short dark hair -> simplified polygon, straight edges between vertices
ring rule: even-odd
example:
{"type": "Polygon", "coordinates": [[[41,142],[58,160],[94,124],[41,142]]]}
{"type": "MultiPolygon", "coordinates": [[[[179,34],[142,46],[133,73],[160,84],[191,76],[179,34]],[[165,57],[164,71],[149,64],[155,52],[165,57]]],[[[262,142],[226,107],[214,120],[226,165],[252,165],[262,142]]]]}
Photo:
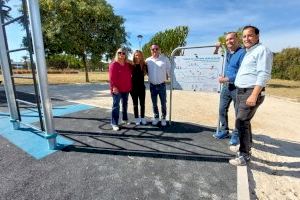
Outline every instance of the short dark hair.
{"type": "Polygon", "coordinates": [[[225,35],[232,34],[234,34],[237,38],[238,36],[237,32],[233,31],[229,31],[231,32],[225,32],[225,35]]]}
{"type": "Polygon", "coordinates": [[[259,29],[257,27],[250,25],[246,25],[248,26],[244,26],[242,30],[243,31],[250,28],[254,30],[255,34],[258,35],[259,33],[259,29]]]}

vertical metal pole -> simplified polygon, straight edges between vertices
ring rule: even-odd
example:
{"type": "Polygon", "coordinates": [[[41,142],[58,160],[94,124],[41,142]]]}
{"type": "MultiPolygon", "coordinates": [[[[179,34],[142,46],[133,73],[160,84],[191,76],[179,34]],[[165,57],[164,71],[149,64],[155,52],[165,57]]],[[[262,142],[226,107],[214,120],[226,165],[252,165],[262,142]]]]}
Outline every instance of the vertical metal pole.
{"type": "MultiPolygon", "coordinates": [[[[227,57],[227,52],[225,47],[224,50],[224,54],[222,55],[223,59],[222,64],[222,74],[220,75],[224,76],[225,70],[226,61],[227,57]]],[[[218,111],[218,113],[217,128],[216,133],[219,133],[220,129],[220,115],[218,111]]],[[[221,95],[223,84],[220,84],[220,85],[219,89],[220,88],[219,102],[219,106],[220,108],[221,98],[220,100],[221,96],[221,95]]]]}
{"type": "Polygon", "coordinates": [[[170,86],[170,96],[169,111],[169,125],[171,125],[172,113],[172,97],[173,85],[173,81],[174,73],[173,75],[174,71],[173,73],[175,67],[174,56],[171,55],[171,72],[170,76],[171,74],[170,81],[171,79],[170,86]]]}
{"type": "Polygon", "coordinates": [[[26,12],[28,11],[28,7],[26,4],[26,0],[22,0],[22,5],[24,13],[23,18],[25,24],[24,25],[28,42],[28,49],[31,67],[31,69],[33,80],[33,85],[36,99],[37,109],[39,115],[40,127],[42,131],[45,131],[42,113],[41,108],[40,98],[38,90],[38,84],[36,78],[36,66],[33,59],[33,50],[31,37],[29,27],[28,19],[28,15],[26,12]]]}
{"type": "MultiPolygon", "coordinates": [[[[20,125],[19,120],[19,116],[17,106],[15,99],[15,97],[11,76],[9,62],[6,50],[6,45],[3,26],[3,21],[0,13],[0,51],[2,71],[3,73],[4,85],[7,101],[11,119],[11,121],[13,124],[14,129],[19,129],[20,125]]],[[[2,9],[1,5],[0,9],[2,9]]]]}
{"type": "Polygon", "coordinates": [[[46,135],[48,141],[49,149],[55,149],[56,145],[56,137],[57,135],[55,131],[52,112],[52,107],[48,93],[48,81],[46,65],[44,47],[42,34],[41,27],[41,22],[40,15],[39,4],[38,0],[27,0],[27,6],[28,6],[30,22],[32,34],[32,38],[37,66],[37,72],[39,83],[39,87],[41,98],[42,105],[44,116],[46,135]]]}
{"type": "Polygon", "coordinates": [[[178,50],[182,48],[180,47],[178,47],[174,49],[171,54],[171,72],[170,76],[171,74],[170,80],[171,78],[170,89],[170,97],[169,112],[169,123],[171,126],[172,114],[172,94],[174,81],[173,83],[174,74],[175,64],[174,58],[175,54],[177,51],[178,50]]]}

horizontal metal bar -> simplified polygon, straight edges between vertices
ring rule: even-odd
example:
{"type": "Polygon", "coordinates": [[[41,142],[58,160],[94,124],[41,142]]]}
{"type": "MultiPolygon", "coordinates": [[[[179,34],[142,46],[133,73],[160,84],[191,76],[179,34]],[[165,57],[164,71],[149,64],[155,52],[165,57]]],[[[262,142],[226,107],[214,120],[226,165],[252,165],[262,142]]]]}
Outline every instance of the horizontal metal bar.
{"type": "Polygon", "coordinates": [[[21,107],[21,109],[28,110],[34,112],[38,112],[38,110],[34,109],[37,107],[21,107]]]}
{"type": "Polygon", "coordinates": [[[7,12],[11,11],[11,7],[10,7],[6,5],[0,5],[2,6],[1,10],[2,9],[2,10],[3,11],[7,12]],[[8,9],[6,10],[3,9],[2,8],[3,8],[3,7],[8,9]]]}
{"type": "Polygon", "coordinates": [[[8,25],[15,22],[16,21],[17,21],[23,18],[25,16],[20,16],[18,17],[13,19],[7,22],[2,24],[4,26],[8,25]]]}
{"type": "Polygon", "coordinates": [[[26,47],[24,48],[22,48],[10,50],[7,51],[8,53],[20,51],[26,50],[30,50],[26,47]]]}
{"type": "Polygon", "coordinates": [[[33,79],[33,77],[31,76],[26,76],[22,75],[24,76],[20,75],[14,75],[10,77],[14,78],[27,79],[33,79]]]}
{"type": "Polygon", "coordinates": [[[37,104],[30,102],[18,99],[16,99],[16,101],[22,103],[30,105],[37,107],[37,104]]]}
{"type": "Polygon", "coordinates": [[[19,121],[19,123],[30,128],[35,129],[33,130],[38,131],[34,133],[41,137],[45,138],[46,137],[46,133],[35,126],[31,124],[25,123],[21,121],[19,121]]]}

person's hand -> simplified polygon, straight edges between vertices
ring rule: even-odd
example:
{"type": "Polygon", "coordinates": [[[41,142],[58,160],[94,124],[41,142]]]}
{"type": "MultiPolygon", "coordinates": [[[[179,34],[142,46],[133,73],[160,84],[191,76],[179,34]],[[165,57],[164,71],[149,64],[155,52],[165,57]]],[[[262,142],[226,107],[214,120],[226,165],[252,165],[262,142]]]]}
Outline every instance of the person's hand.
{"type": "Polygon", "coordinates": [[[114,87],[113,86],[112,93],[114,94],[118,94],[119,93],[118,88],[114,87]]]}
{"type": "Polygon", "coordinates": [[[225,83],[229,81],[229,79],[228,78],[223,76],[219,76],[219,80],[218,78],[220,84],[221,83],[225,83]]]}
{"type": "Polygon", "coordinates": [[[215,47],[214,54],[218,54],[219,48],[221,47],[221,43],[219,42],[218,41],[215,45],[215,47]]]}
{"type": "Polygon", "coordinates": [[[252,94],[252,95],[249,96],[246,101],[246,105],[250,106],[251,107],[255,106],[257,101],[257,96],[252,94]]]}

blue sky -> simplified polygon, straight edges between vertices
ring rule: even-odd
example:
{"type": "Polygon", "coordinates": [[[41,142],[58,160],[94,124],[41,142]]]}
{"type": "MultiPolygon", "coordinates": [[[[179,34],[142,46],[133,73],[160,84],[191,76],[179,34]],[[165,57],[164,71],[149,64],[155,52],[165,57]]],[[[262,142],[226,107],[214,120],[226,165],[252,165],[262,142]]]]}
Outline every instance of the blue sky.
{"type": "Polygon", "coordinates": [[[241,27],[251,24],[258,27],[261,32],[260,36],[261,42],[270,48],[273,52],[278,52],[287,47],[300,47],[300,19],[299,15],[300,5],[300,0],[212,0],[119,0],[107,0],[114,8],[115,13],[122,16],[126,19],[125,26],[129,35],[129,39],[133,49],[139,48],[137,35],[143,35],[143,44],[149,41],[154,34],[160,31],[182,25],[188,26],[190,30],[187,40],[187,45],[195,46],[196,45],[213,45],[219,36],[228,31],[234,31],[241,27]]]}
{"type": "MultiPolygon", "coordinates": [[[[125,17],[125,26],[133,50],[139,48],[137,35],[143,35],[142,45],[147,42],[158,32],[181,25],[189,26],[190,31],[187,40],[187,45],[191,46],[202,45],[214,45],[219,36],[228,31],[234,31],[243,26],[251,24],[257,26],[261,31],[261,42],[270,48],[273,52],[278,52],[287,47],[300,47],[300,18],[298,13],[300,9],[300,0],[199,0],[108,0],[106,1],[114,7],[115,14],[125,17]]],[[[25,33],[21,28],[15,25],[10,25],[7,30],[10,49],[20,48],[21,39],[25,33]]],[[[22,0],[10,0],[9,4],[14,10],[12,13],[14,17],[18,16],[17,8],[22,0]]],[[[17,60],[27,52],[13,53],[11,57],[17,60]]]]}

